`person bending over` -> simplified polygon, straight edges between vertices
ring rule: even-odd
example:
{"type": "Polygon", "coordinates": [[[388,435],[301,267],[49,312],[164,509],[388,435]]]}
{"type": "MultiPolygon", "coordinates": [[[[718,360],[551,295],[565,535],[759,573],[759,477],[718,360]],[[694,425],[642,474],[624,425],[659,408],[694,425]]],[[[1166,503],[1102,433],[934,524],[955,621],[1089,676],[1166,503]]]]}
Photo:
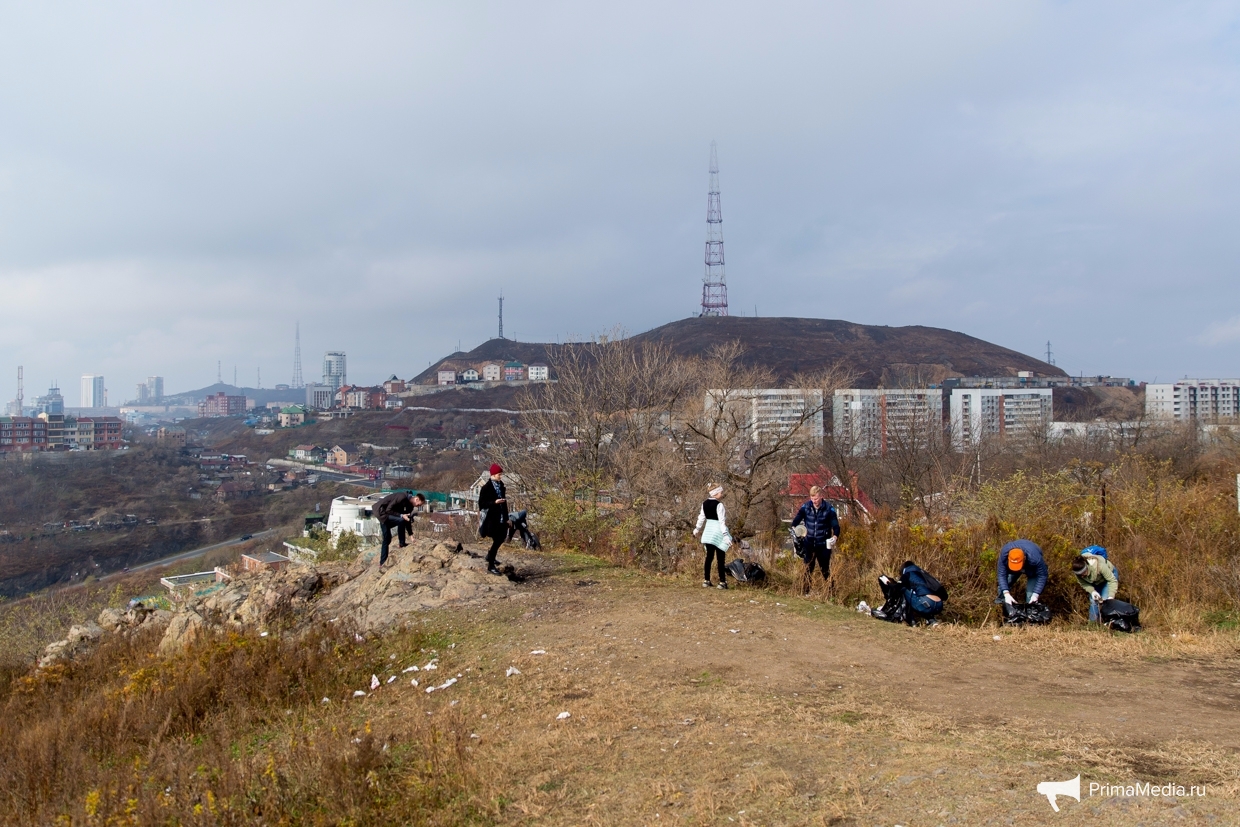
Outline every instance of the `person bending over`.
{"type": "Polygon", "coordinates": [[[1118,572],[1106,556],[1106,550],[1099,546],[1091,546],[1086,548],[1073,560],[1072,569],[1079,585],[1086,591],[1090,598],[1089,622],[1101,622],[1101,605],[1104,600],[1115,598],[1118,588],[1118,572]]]}
{"type": "Polygon", "coordinates": [[[1037,603],[1047,584],[1049,572],[1043,553],[1039,546],[1029,540],[1017,539],[1003,546],[1000,552],[997,563],[997,576],[999,596],[995,602],[1001,601],[1008,605],[1013,605],[1017,602],[1012,592],[1023,575],[1025,579],[1026,602],[1037,603]]]}
{"type": "Polygon", "coordinates": [[[392,528],[397,528],[399,547],[404,548],[407,544],[406,540],[411,528],[412,514],[416,508],[420,508],[425,505],[427,499],[420,493],[411,496],[406,492],[394,492],[379,500],[374,506],[372,512],[380,525],[382,541],[379,563],[380,569],[386,564],[392,537],[392,528]]]}

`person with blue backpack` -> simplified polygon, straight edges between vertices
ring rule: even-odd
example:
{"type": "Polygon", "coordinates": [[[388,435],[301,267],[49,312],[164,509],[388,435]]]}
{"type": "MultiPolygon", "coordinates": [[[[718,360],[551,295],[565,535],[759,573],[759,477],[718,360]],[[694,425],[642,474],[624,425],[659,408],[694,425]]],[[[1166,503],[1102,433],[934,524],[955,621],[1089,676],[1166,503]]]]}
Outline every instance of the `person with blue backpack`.
{"type": "Polygon", "coordinates": [[[1011,593],[1023,575],[1025,579],[1025,589],[1027,604],[1037,603],[1047,584],[1049,577],[1049,571],[1041,548],[1031,541],[1024,539],[1017,539],[1003,546],[998,556],[997,567],[997,581],[999,596],[996,602],[1001,601],[1009,606],[1015,605],[1017,601],[1011,593]]]}
{"type": "Polygon", "coordinates": [[[1101,609],[1103,601],[1114,599],[1117,593],[1119,580],[1118,571],[1109,560],[1107,551],[1104,547],[1093,545],[1082,550],[1072,563],[1072,570],[1080,586],[1086,591],[1090,598],[1089,615],[1089,622],[1101,622],[1101,609]]]}

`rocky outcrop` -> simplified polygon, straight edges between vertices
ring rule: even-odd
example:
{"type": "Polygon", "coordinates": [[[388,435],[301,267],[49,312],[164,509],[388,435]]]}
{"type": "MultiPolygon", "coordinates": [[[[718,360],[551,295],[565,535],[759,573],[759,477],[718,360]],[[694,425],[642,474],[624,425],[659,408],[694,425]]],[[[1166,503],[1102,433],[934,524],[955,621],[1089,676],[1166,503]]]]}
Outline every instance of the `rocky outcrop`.
{"type": "Polygon", "coordinates": [[[452,603],[508,597],[517,587],[510,579],[487,574],[483,558],[461,551],[460,546],[417,540],[404,549],[393,549],[390,564],[380,572],[371,554],[352,564],[292,565],[278,571],[242,575],[212,591],[190,601],[172,617],[160,645],[161,654],[175,653],[205,631],[257,629],[264,632],[270,625],[295,630],[320,622],[347,622],[360,632],[380,632],[398,623],[412,613],[452,603]]]}
{"type": "Polygon", "coordinates": [[[93,622],[71,626],[65,639],[49,644],[37,664],[41,668],[74,660],[92,651],[106,633],[130,634],[143,630],[155,630],[168,625],[174,615],[170,611],[150,609],[139,602],[124,611],[113,609],[104,609],[100,614],[97,623],[93,622]]]}

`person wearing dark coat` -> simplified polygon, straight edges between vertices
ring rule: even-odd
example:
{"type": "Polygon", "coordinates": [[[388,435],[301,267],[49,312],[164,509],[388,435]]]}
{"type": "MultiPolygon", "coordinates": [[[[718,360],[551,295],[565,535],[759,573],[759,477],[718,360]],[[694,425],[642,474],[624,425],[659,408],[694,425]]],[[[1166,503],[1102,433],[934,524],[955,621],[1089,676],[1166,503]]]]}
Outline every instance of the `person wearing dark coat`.
{"type": "Polygon", "coordinates": [[[1049,572],[1042,549],[1030,540],[1018,539],[1004,545],[1000,551],[997,562],[997,575],[998,597],[996,602],[1002,601],[1011,606],[1017,602],[1012,593],[1021,577],[1025,577],[1025,595],[1028,603],[1037,603],[1048,582],[1049,572]]]}
{"type": "Polygon", "coordinates": [[[829,582],[831,556],[840,535],[840,525],[837,513],[831,504],[824,499],[819,486],[812,486],[810,490],[810,498],[800,507],[791,524],[794,529],[804,523],[806,531],[804,539],[805,558],[804,593],[809,594],[815,562],[819,564],[824,583],[829,582]]]}
{"type": "Polygon", "coordinates": [[[426,499],[419,493],[411,496],[406,492],[394,492],[376,502],[371,512],[380,524],[382,542],[379,563],[380,569],[386,564],[392,537],[391,529],[397,527],[399,547],[404,548],[407,544],[406,539],[410,530],[413,511],[425,505],[426,499]]]}
{"type": "Polygon", "coordinates": [[[508,508],[505,489],[502,479],[503,469],[497,464],[492,464],[489,469],[490,481],[483,485],[479,494],[479,508],[481,515],[479,533],[482,538],[491,538],[492,542],[486,558],[488,573],[502,575],[496,560],[497,550],[508,538],[508,508]]]}

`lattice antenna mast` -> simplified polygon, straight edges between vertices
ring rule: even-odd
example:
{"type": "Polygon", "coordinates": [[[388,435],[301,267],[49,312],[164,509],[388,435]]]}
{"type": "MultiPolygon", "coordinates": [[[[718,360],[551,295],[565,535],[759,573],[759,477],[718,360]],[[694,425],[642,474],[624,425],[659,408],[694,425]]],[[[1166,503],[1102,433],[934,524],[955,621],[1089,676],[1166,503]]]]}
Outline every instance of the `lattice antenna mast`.
{"type": "Polygon", "coordinates": [[[23,366],[18,366],[17,383],[16,409],[13,415],[19,417],[23,416],[24,395],[23,382],[23,366]]]}
{"type": "Polygon", "coordinates": [[[503,326],[503,304],[504,298],[501,292],[498,298],[499,313],[498,314],[498,339],[504,339],[503,326]]]}
{"type": "Polygon", "coordinates": [[[292,387],[296,389],[303,388],[304,384],[302,370],[300,342],[299,327],[299,320],[296,324],[295,335],[295,350],[293,370],[292,387]]]}
{"type": "Polygon", "coordinates": [[[1047,341],[1046,360],[1048,364],[1054,365],[1052,349],[1050,339],[1047,341]]]}
{"type": "Polygon", "coordinates": [[[707,214],[707,236],[705,246],[705,270],[703,283],[701,316],[728,316],[728,311],[721,206],[716,143],[711,141],[707,214]]]}

